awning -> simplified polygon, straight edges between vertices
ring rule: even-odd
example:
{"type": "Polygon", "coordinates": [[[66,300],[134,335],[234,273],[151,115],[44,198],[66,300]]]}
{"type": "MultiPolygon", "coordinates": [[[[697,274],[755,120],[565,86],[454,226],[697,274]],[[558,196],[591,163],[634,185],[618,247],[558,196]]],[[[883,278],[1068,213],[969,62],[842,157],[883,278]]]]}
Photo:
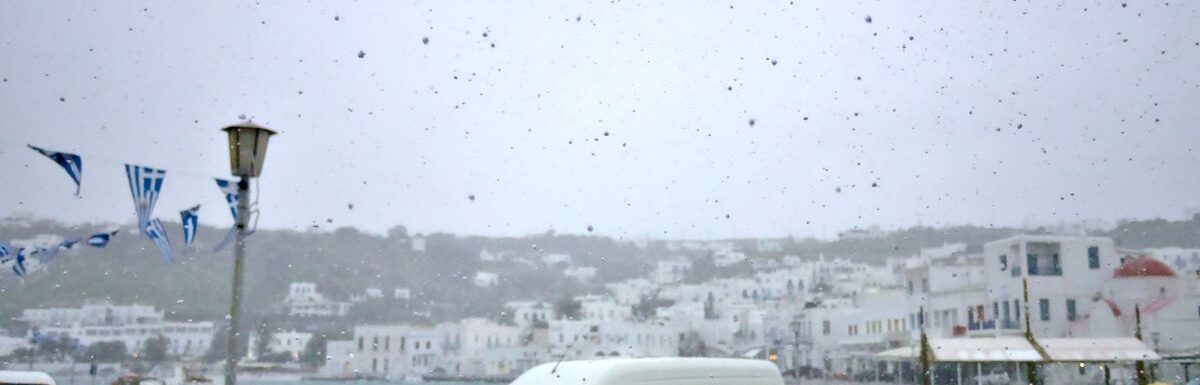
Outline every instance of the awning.
{"type": "Polygon", "coordinates": [[[1127,337],[1123,338],[1037,338],[1038,342],[1052,361],[1069,362],[1116,362],[1155,361],[1162,360],[1160,356],[1138,339],[1127,337]]]}
{"type": "Polygon", "coordinates": [[[742,358],[755,358],[761,354],[762,350],[761,348],[755,348],[757,349],[752,349],[746,352],[741,355],[742,358]]]}
{"type": "Polygon", "coordinates": [[[909,347],[903,347],[886,350],[873,356],[877,359],[887,361],[901,361],[916,360],[919,356],[919,349],[913,345],[909,347]]]}
{"type": "Polygon", "coordinates": [[[944,339],[930,339],[930,344],[935,362],[1038,362],[1043,361],[1041,354],[1023,337],[997,337],[995,338],[966,338],[944,339]]]}

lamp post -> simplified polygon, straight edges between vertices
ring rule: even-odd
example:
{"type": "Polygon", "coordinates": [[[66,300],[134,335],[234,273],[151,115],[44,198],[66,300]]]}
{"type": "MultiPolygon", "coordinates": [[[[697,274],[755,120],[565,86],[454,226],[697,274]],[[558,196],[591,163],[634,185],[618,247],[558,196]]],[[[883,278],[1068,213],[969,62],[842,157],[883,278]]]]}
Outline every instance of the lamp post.
{"type": "Polygon", "coordinates": [[[238,355],[237,342],[240,313],[241,292],[243,281],[243,267],[246,231],[250,216],[249,189],[249,179],[258,177],[261,172],[269,139],[276,132],[248,121],[221,129],[228,134],[230,157],[231,173],[239,178],[237,185],[237,215],[235,219],[236,235],[229,323],[227,331],[227,355],[225,365],[225,385],[236,385],[236,366],[238,355]]]}

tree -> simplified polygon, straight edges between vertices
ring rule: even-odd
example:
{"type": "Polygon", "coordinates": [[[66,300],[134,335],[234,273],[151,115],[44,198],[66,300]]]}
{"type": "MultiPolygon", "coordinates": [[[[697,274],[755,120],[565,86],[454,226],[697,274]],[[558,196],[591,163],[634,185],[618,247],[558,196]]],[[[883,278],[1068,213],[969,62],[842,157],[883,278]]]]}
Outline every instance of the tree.
{"type": "Polygon", "coordinates": [[[144,342],[140,358],[153,365],[157,365],[165,360],[167,356],[169,341],[165,336],[160,335],[149,339],[144,342]]]}
{"type": "Polygon", "coordinates": [[[561,319],[579,319],[581,308],[581,303],[568,297],[564,297],[555,304],[555,311],[561,319]]]}
{"type": "Polygon", "coordinates": [[[107,363],[117,363],[125,361],[128,357],[127,347],[124,343],[116,341],[102,341],[93,343],[87,347],[83,354],[83,357],[76,357],[81,361],[93,361],[107,363]]]}
{"type": "Polygon", "coordinates": [[[326,333],[314,333],[313,337],[307,343],[301,360],[305,363],[311,366],[316,367],[323,365],[326,360],[327,355],[326,352],[328,339],[326,333]]]}
{"type": "Polygon", "coordinates": [[[250,347],[254,349],[255,357],[263,358],[271,353],[268,348],[270,342],[273,337],[273,332],[269,320],[264,319],[264,320],[258,323],[256,330],[257,339],[255,346],[250,347]]]}

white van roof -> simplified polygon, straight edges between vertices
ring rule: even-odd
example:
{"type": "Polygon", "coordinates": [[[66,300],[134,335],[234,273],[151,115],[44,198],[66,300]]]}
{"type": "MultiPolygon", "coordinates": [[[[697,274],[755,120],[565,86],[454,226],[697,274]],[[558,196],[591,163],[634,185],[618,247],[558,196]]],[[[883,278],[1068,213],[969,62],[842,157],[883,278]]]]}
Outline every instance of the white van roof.
{"type": "Polygon", "coordinates": [[[783,381],[778,368],[771,362],[760,360],[701,358],[643,358],[639,359],[607,359],[548,363],[532,368],[513,381],[511,385],[616,385],[668,383],[672,385],[782,385],[783,381]]]}
{"type": "Polygon", "coordinates": [[[8,371],[0,370],[0,384],[18,384],[41,385],[56,385],[56,384],[52,377],[43,372],[31,371],[8,371]]]}

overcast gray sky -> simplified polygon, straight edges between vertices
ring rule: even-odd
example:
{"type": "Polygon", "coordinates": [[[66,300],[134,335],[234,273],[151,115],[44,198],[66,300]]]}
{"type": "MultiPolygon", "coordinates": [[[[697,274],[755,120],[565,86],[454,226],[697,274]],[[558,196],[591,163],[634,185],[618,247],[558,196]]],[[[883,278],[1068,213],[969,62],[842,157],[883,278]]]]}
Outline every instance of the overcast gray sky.
{"type": "Polygon", "coordinates": [[[831,236],[841,229],[878,224],[887,227],[948,224],[1015,225],[1098,219],[1181,217],[1185,208],[1199,204],[1200,1],[1113,1],[1095,2],[998,1],[989,3],[930,1],[856,2],[489,2],[183,3],[107,1],[88,6],[58,1],[5,2],[0,13],[0,172],[6,180],[0,213],[80,221],[133,222],[134,214],[121,164],[127,161],[169,170],[155,216],[178,221],[178,210],[202,202],[201,222],[224,226],[232,222],[211,177],[229,174],[221,128],[244,114],[283,132],[272,141],[261,185],[261,227],[297,229],[351,225],[378,232],[402,223],[412,231],[507,235],[555,230],[629,237],[831,236]],[[23,147],[27,143],[84,156],[83,199],[74,198],[72,182],[52,162],[23,147]]]}

